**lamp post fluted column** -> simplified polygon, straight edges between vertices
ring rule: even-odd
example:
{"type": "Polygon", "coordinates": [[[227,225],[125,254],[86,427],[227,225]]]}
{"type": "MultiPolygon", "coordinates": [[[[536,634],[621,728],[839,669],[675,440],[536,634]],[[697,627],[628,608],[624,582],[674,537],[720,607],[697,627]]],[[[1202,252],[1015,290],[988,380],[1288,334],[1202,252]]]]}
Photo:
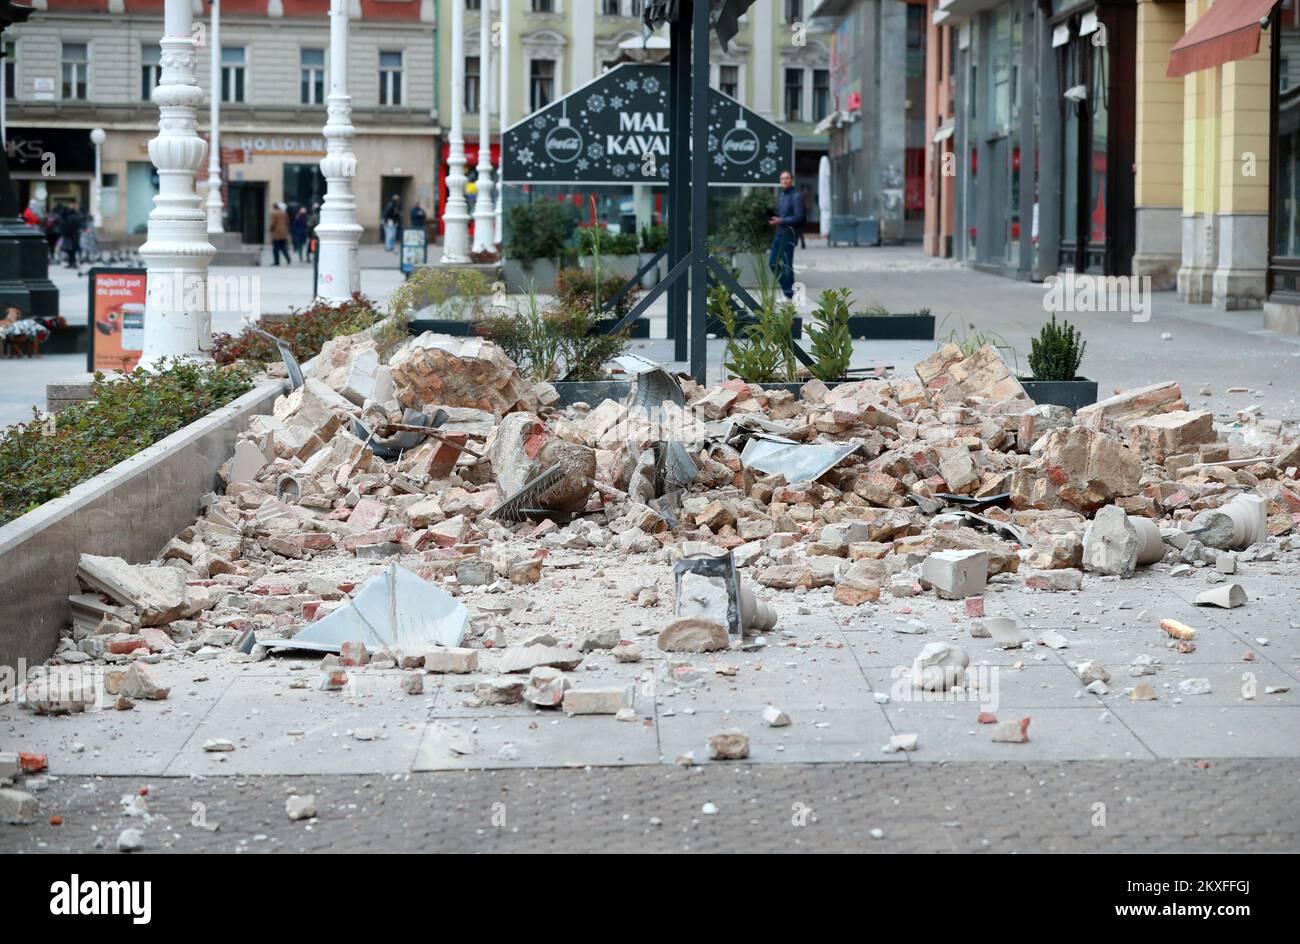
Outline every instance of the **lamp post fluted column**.
{"type": "Polygon", "coordinates": [[[211,0],[212,6],[210,31],[210,117],[209,156],[206,205],[207,233],[215,235],[224,232],[223,218],[222,181],[220,161],[220,134],[219,127],[221,91],[220,0],[211,0]]]}
{"type": "Polygon", "coordinates": [[[465,191],[467,180],[465,173],[466,159],[464,146],[463,121],[465,73],[464,48],[464,0],[451,0],[452,18],[452,37],[451,128],[449,138],[448,173],[447,180],[448,194],[443,216],[444,231],[442,263],[468,263],[469,238],[468,231],[469,214],[465,191]]]}
{"type": "Polygon", "coordinates": [[[347,90],[347,65],[348,23],[347,0],[330,0],[330,89],[327,99],[327,122],[323,129],[327,153],[319,164],[326,181],[326,191],[316,229],[319,247],[317,296],[326,301],[339,304],[349,301],[360,288],[357,246],[363,230],[357,221],[355,197],[352,191],[352,179],[356,176],[357,164],[352,148],[355,131],[351,117],[351,100],[347,90]]]}
{"type": "Polygon", "coordinates": [[[203,97],[195,77],[196,55],[192,32],[193,18],[190,0],[166,0],[160,60],[161,70],[159,85],[153,90],[153,100],[159,107],[159,134],[148,142],[148,152],[159,177],[159,190],[148,218],[148,238],[139,251],[148,272],[141,366],[154,370],[167,358],[204,359],[211,347],[211,319],[208,307],[207,269],[215,250],[206,238],[205,215],[195,187],[195,174],[202,166],[208,145],[197,135],[197,109],[203,97]]]}
{"type": "MultiPolygon", "coordinates": [[[[509,0],[501,0],[501,29],[499,35],[499,48],[500,66],[498,119],[500,132],[500,140],[504,143],[504,132],[508,124],[509,88],[509,62],[510,58],[509,39],[509,0]]],[[[494,211],[495,219],[495,242],[499,247],[504,241],[504,181],[499,181],[494,211]]]]}
{"type": "Polygon", "coordinates": [[[491,131],[488,89],[490,73],[490,23],[488,0],[482,0],[480,16],[479,75],[479,132],[474,233],[473,248],[474,252],[492,252],[495,248],[495,227],[496,221],[493,205],[493,166],[491,158],[491,131]]]}

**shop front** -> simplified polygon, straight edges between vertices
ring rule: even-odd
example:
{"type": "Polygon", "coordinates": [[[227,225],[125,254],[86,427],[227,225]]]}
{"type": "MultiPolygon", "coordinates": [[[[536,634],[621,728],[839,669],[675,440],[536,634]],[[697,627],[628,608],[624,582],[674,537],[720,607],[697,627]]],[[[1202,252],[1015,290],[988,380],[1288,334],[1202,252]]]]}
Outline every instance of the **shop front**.
{"type": "Polygon", "coordinates": [[[1270,329],[1300,335],[1300,1],[1284,0],[1274,14],[1272,34],[1270,126],[1273,145],[1269,209],[1270,236],[1266,302],[1264,306],[1265,324],[1270,329]]]}

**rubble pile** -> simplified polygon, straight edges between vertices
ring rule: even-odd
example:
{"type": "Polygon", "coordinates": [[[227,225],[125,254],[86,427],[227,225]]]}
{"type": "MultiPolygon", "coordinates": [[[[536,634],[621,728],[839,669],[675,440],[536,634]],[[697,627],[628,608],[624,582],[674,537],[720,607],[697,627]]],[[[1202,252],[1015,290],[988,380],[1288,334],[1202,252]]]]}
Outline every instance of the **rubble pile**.
{"type": "MultiPolygon", "coordinates": [[[[1248,413],[1226,423],[1188,407],[1177,384],[1163,383],[1119,394],[1078,412],[1034,403],[991,346],[968,355],[949,343],[917,365],[914,377],[803,385],[799,394],[733,380],[706,388],[672,377],[681,395],[646,408],[633,397],[559,409],[553,385],[528,383],[492,342],[425,334],[401,346],[385,363],[368,339],[332,341],[297,388],[252,422],[194,524],[168,543],[152,566],[87,556],[81,562],[73,625],[54,661],[98,660],[130,668],[115,683],[128,700],[169,697],[149,676],[147,662],[163,659],[260,658],[311,640],[322,663],[321,689],[342,690],[350,673],[391,671],[393,688],[419,695],[424,674],[474,677],[456,689],[474,706],[528,703],[565,712],[635,718],[636,692],[622,685],[583,683],[587,670],[639,661],[653,644],[672,684],[690,685],[699,670],[680,655],[747,648],[779,627],[778,608],[822,587],[837,606],[858,610],[928,593],[980,618],[989,586],[1075,592],[1093,580],[1121,580],[1152,564],[1232,576],[1237,565],[1289,548],[1300,521],[1300,442],[1279,424],[1248,413]],[[366,607],[361,591],[377,579],[400,583],[411,575],[427,583],[433,604],[366,607]],[[691,581],[667,602],[666,569],[682,559],[729,553],[735,571],[691,581]],[[586,624],[562,625],[537,615],[560,592],[608,598],[586,624]],[[435,644],[393,642],[420,637],[402,623],[430,607],[446,615],[435,644]],[[359,627],[345,639],[307,631],[332,618],[331,626],[359,627]],[[406,437],[390,459],[380,455],[398,434],[406,437]]],[[[919,649],[910,673],[917,689],[944,690],[965,684],[972,658],[957,644],[932,642],[919,649]]],[[[969,624],[1002,648],[1057,646],[996,619],[969,624]]],[[[745,732],[727,730],[707,745],[712,758],[745,758],[751,748],[745,732]]],[[[1027,742],[1027,717],[995,724],[994,741],[1027,742]]],[[[1212,605],[1239,606],[1248,595],[1233,583],[1212,605]]],[[[1087,663],[1082,684],[1108,684],[1104,668],[1087,663]]],[[[916,750],[915,735],[899,735],[887,750],[916,750]]],[[[772,727],[791,722],[775,707],[762,718],[772,727]]]]}

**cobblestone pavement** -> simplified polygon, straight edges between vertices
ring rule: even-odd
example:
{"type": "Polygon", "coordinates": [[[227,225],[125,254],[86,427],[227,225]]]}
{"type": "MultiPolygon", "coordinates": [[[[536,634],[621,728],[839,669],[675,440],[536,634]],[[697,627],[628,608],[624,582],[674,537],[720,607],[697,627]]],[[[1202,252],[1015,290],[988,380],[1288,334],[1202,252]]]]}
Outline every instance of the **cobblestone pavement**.
{"type": "Polygon", "coordinates": [[[1300,760],[1230,760],[1200,765],[1190,762],[971,763],[874,765],[715,765],[693,768],[641,767],[479,771],[383,776],[148,778],[49,778],[39,793],[43,818],[58,813],[64,825],[0,826],[0,852],[77,852],[113,849],[121,828],[141,827],[147,851],[218,852],[1300,852],[1300,760]],[[291,793],[315,794],[319,819],[291,823],[283,807],[291,793]],[[147,786],[151,823],[121,815],[120,798],[147,786]]]}

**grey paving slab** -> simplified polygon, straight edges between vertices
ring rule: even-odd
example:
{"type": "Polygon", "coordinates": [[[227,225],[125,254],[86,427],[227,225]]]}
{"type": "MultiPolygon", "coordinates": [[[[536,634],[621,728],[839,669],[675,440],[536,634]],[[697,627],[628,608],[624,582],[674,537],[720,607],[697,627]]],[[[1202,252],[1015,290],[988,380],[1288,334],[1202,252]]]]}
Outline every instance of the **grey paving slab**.
{"type": "Polygon", "coordinates": [[[122,775],[127,774],[160,775],[232,682],[225,678],[193,683],[179,666],[165,664],[153,667],[161,684],[174,686],[171,698],[160,701],[142,701],[126,712],[112,709],[113,696],[104,696],[104,708],[65,716],[40,716],[9,703],[0,707],[0,751],[23,751],[47,755],[51,769],[70,774],[122,775]]]}
{"type": "Polygon", "coordinates": [[[745,654],[730,654],[711,660],[685,659],[702,671],[699,683],[678,686],[657,678],[655,690],[661,699],[661,706],[680,713],[689,707],[705,710],[759,711],[768,704],[812,709],[818,706],[864,708],[871,704],[871,693],[852,654],[845,647],[840,649],[792,650],[779,648],[766,650],[757,657],[745,654]],[[716,674],[716,666],[735,665],[737,674],[730,676],[716,674]]]}
{"type": "Polygon", "coordinates": [[[439,719],[428,724],[423,731],[413,763],[414,771],[524,767],[619,766],[657,763],[660,759],[657,733],[653,718],[639,717],[637,721],[619,722],[608,716],[565,716],[562,712],[533,710],[531,717],[502,716],[474,719],[439,719]]]}
{"type": "Polygon", "coordinates": [[[934,693],[915,690],[911,684],[910,671],[901,673],[896,670],[867,669],[866,673],[874,691],[889,694],[891,701],[887,709],[938,713],[953,709],[960,715],[968,714],[972,719],[981,711],[1029,710],[1046,707],[1068,708],[1099,703],[1094,696],[1085,692],[1077,676],[1061,663],[1052,662],[1032,663],[1018,669],[1007,666],[973,664],[967,671],[967,686],[961,693],[934,693]]]}
{"type": "Polygon", "coordinates": [[[717,763],[709,761],[708,738],[725,730],[738,729],[750,736],[749,758],[741,763],[753,764],[903,761],[902,754],[883,754],[880,749],[894,732],[878,707],[854,709],[796,710],[782,707],[792,719],[792,725],[778,728],[768,727],[756,711],[705,712],[661,718],[659,736],[664,761],[669,763],[690,751],[698,764],[717,763]]]}
{"type": "Polygon", "coordinates": [[[1235,664],[1201,664],[1161,665],[1156,675],[1132,678],[1124,672],[1112,673],[1112,695],[1106,698],[1107,705],[1117,698],[1124,698],[1123,691],[1142,681],[1150,683],[1159,696],[1153,704],[1162,704],[1177,708],[1176,701],[1193,707],[1224,706],[1262,707],[1267,706],[1300,706],[1300,688],[1289,675],[1272,664],[1239,662],[1235,664]],[[1179,683],[1204,678],[1211,684],[1211,692],[1204,694],[1180,694],[1179,683]],[[1286,692],[1265,693],[1266,688],[1288,688],[1286,692]]]}
{"type": "Polygon", "coordinates": [[[999,720],[1016,720],[1027,715],[1031,718],[1028,743],[996,743],[991,740],[992,725],[976,724],[976,712],[962,707],[948,714],[891,705],[885,709],[898,733],[917,733],[919,749],[908,756],[912,762],[990,760],[1007,761],[1118,760],[1149,759],[1154,756],[1138,737],[1113,716],[1107,721],[1101,720],[1105,710],[1099,705],[1039,708],[1023,711],[1012,711],[1004,707],[998,716],[999,720]]]}
{"type": "Polygon", "coordinates": [[[1186,699],[1180,706],[1158,702],[1137,703],[1119,699],[1110,705],[1116,717],[1160,758],[1243,757],[1294,758],[1300,749],[1300,706],[1274,706],[1267,704],[1232,706],[1201,705],[1186,699]]]}
{"type": "Polygon", "coordinates": [[[434,699],[400,693],[394,677],[388,685],[362,683],[349,693],[290,689],[286,680],[278,677],[249,677],[235,680],[182,746],[166,769],[169,775],[237,774],[384,773],[409,771],[434,699]],[[207,753],[202,746],[208,738],[234,741],[237,750],[225,753],[207,753]],[[374,732],[375,740],[358,740],[352,735],[363,728],[374,732]]]}

